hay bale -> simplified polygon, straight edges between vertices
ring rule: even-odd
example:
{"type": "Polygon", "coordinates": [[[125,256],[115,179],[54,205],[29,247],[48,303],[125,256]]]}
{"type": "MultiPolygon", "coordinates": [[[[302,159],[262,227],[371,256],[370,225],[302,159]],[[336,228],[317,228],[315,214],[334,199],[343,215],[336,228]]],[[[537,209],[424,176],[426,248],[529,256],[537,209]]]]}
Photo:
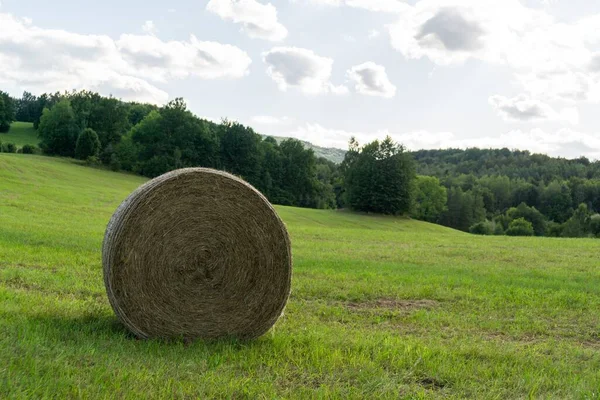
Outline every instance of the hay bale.
{"type": "Polygon", "coordinates": [[[289,237],[284,225],[266,198],[244,181],[224,172],[201,168],[191,168],[170,172],[146,183],[129,196],[119,207],[108,224],[103,245],[104,279],[109,300],[118,318],[139,338],[199,338],[210,339],[224,337],[247,339],[259,337],[270,329],[282,313],[290,292],[291,278],[291,254],[289,237]]]}

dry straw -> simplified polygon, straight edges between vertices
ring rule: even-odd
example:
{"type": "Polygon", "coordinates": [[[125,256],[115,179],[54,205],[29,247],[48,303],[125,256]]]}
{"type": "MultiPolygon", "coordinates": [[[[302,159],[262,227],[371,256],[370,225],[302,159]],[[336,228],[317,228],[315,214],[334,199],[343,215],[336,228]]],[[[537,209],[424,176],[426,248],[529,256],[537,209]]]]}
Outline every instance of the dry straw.
{"type": "Polygon", "coordinates": [[[113,216],[106,230],[103,247],[104,280],[110,302],[118,318],[139,338],[197,338],[210,339],[224,337],[247,339],[259,337],[270,329],[282,313],[290,292],[292,266],[290,244],[286,228],[268,201],[252,186],[227,173],[203,168],[189,168],[167,173],[141,186],[122,203],[113,216]]]}

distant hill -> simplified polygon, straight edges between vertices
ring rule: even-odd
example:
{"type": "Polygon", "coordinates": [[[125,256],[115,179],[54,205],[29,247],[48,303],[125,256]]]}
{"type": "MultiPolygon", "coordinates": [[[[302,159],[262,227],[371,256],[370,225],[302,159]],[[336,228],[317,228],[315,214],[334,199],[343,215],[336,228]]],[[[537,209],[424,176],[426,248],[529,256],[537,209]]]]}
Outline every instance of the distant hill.
{"type": "Polygon", "coordinates": [[[440,178],[455,177],[465,174],[470,174],[477,177],[501,175],[514,179],[523,179],[537,182],[542,181],[548,182],[557,179],[567,180],[573,177],[577,177],[585,179],[600,179],[600,161],[591,161],[585,157],[574,159],[568,159],[539,154],[533,154],[529,151],[502,149],[486,149],[472,148],[467,150],[457,149],[423,150],[411,152],[417,163],[417,172],[422,175],[436,176],[440,178]]]}
{"type": "MultiPolygon", "coordinates": [[[[338,164],[342,162],[346,154],[346,150],[335,148],[330,148],[322,147],[318,146],[306,141],[300,140],[303,144],[306,149],[312,149],[314,152],[316,157],[322,157],[333,162],[338,164]]],[[[260,135],[264,137],[268,136],[272,137],[279,143],[287,139],[291,139],[288,137],[283,137],[268,135],[260,135]]]]}

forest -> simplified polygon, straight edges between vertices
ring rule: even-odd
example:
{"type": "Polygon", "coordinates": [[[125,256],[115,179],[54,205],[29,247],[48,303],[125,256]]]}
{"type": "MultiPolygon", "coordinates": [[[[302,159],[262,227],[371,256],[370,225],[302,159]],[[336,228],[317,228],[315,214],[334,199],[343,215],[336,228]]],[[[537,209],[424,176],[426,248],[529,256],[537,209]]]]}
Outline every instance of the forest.
{"type": "Polygon", "coordinates": [[[250,127],[224,119],[219,124],[199,118],[189,111],[183,99],[176,99],[161,107],[148,104],[132,103],[86,91],[81,91],[36,95],[25,92],[21,98],[13,98],[0,90],[0,132],[8,132],[12,121],[31,122],[38,131],[39,147],[28,146],[18,149],[11,143],[0,144],[0,151],[43,154],[77,158],[89,165],[139,174],[151,178],[177,168],[199,166],[221,169],[243,177],[276,204],[325,209],[348,208],[362,212],[404,215],[468,232],[489,235],[587,237],[600,236],[600,162],[581,158],[570,160],[511,149],[458,149],[409,151],[389,138],[361,145],[352,139],[343,161],[339,164],[315,155],[313,151],[296,139],[277,140],[262,136],[250,127]]]}

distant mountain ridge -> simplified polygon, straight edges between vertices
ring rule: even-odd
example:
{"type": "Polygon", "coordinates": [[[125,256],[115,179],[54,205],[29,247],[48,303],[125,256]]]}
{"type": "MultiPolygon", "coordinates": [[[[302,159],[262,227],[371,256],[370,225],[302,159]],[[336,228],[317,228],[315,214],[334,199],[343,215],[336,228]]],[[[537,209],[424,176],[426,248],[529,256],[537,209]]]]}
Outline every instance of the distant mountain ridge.
{"type": "MultiPolygon", "coordinates": [[[[306,149],[311,149],[314,151],[316,158],[322,157],[335,163],[340,164],[343,160],[346,154],[346,150],[335,148],[331,148],[321,147],[313,144],[307,141],[296,139],[302,143],[306,149]]],[[[279,143],[287,139],[291,139],[288,137],[284,137],[268,135],[260,135],[266,137],[271,136],[279,143]]]]}

